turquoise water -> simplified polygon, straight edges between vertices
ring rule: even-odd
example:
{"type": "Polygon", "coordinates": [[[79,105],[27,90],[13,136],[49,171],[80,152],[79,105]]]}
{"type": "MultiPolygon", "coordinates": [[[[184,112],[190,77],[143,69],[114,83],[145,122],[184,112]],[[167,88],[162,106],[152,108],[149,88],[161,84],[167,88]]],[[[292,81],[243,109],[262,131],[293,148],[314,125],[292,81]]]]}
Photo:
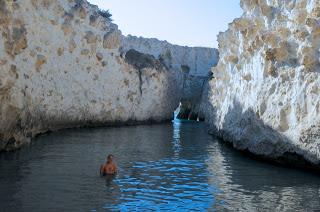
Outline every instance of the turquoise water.
{"type": "Polygon", "coordinates": [[[206,133],[204,123],[174,121],[176,122],[158,125],[110,128],[64,130],[39,137],[30,145],[14,153],[0,154],[0,206],[3,211],[182,211],[314,211],[320,209],[320,178],[309,173],[275,166],[251,160],[206,133]],[[114,154],[116,162],[120,168],[117,176],[113,178],[99,177],[99,168],[108,153],[114,154]]]}

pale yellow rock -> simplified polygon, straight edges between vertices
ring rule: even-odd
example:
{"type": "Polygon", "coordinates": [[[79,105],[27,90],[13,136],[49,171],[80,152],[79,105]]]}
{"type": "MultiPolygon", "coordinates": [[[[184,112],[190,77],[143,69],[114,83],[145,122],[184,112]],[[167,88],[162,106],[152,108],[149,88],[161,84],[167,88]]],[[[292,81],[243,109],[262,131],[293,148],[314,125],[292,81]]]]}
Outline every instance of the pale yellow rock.
{"type": "Polygon", "coordinates": [[[120,32],[117,30],[111,29],[111,31],[104,35],[103,40],[103,47],[107,49],[116,49],[120,47],[120,32]]]}
{"type": "Polygon", "coordinates": [[[46,63],[47,62],[47,58],[43,55],[37,55],[37,61],[36,59],[35,70],[36,68],[37,72],[40,72],[42,65],[46,63]]]}

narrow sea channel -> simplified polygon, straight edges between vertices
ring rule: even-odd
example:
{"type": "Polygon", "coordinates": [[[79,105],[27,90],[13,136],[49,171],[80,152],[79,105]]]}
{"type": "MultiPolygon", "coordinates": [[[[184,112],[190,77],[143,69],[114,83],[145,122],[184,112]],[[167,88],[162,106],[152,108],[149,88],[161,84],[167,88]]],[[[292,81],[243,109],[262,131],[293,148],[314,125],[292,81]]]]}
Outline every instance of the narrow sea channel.
{"type": "Polygon", "coordinates": [[[2,211],[157,211],[187,211],[191,210],[208,211],[310,211],[320,210],[320,177],[312,174],[297,170],[275,166],[253,160],[232,149],[208,134],[203,123],[176,121],[165,124],[109,128],[64,130],[38,137],[31,145],[13,153],[6,153],[0,154],[0,204],[2,211]],[[119,169],[118,175],[114,178],[99,177],[99,167],[109,152],[113,154],[119,169]]]}

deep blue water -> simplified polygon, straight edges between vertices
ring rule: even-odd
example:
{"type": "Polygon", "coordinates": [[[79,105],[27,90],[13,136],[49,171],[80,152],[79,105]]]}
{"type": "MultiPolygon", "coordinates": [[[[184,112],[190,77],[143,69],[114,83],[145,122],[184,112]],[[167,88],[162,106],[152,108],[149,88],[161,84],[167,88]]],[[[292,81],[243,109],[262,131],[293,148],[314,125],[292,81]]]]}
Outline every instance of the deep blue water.
{"type": "Polygon", "coordinates": [[[205,126],[201,123],[176,121],[168,124],[112,128],[82,129],[65,130],[38,137],[31,145],[13,153],[0,154],[0,211],[181,211],[315,211],[320,209],[320,178],[309,173],[271,165],[249,159],[206,133],[205,126]],[[114,154],[116,162],[119,167],[119,174],[114,178],[99,177],[99,168],[108,153],[114,154]]]}

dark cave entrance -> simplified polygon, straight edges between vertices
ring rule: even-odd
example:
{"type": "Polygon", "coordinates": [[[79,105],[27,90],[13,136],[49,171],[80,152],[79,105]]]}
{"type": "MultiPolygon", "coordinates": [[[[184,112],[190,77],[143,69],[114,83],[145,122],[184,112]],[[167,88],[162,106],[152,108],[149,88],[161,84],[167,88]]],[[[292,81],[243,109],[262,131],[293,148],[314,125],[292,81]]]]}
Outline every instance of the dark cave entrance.
{"type": "Polygon", "coordinates": [[[198,110],[197,112],[194,108],[192,108],[191,104],[184,102],[180,102],[179,105],[174,112],[173,120],[179,119],[177,120],[186,120],[200,122],[204,122],[205,120],[204,116],[201,116],[198,110]]]}

